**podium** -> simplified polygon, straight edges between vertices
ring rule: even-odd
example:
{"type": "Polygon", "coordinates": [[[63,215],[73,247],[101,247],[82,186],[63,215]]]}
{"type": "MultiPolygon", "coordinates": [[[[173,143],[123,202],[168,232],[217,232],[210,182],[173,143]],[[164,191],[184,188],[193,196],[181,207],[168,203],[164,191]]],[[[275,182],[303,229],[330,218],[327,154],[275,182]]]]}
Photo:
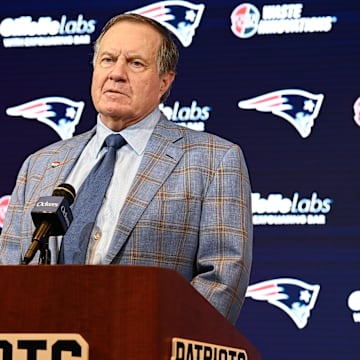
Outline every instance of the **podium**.
{"type": "MultiPolygon", "coordinates": [[[[32,352],[31,359],[41,359],[42,350],[35,348],[39,343],[43,349],[52,345],[46,342],[47,335],[55,337],[59,334],[79,334],[88,345],[89,359],[96,360],[111,360],[115,359],[128,360],[182,360],[195,359],[201,355],[210,360],[229,359],[260,360],[260,355],[254,346],[201,296],[182,276],[172,270],[151,267],[112,265],[77,265],[31,266],[0,266],[1,295],[0,300],[0,344],[6,344],[10,354],[25,352],[24,345],[28,353],[32,352]],[[242,349],[243,355],[235,357],[235,351],[226,357],[218,357],[222,348],[242,349]],[[44,340],[29,344],[25,341],[14,341],[23,338],[37,339],[34,333],[44,340]],[[180,345],[178,353],[174,355],[174,346],[180,345]],[[21,350],[15,348],[10,352],[11,347],[19,346],[23,346],[21,350]],[[189,340],[176,342],[174,338],[189,340]],[[4,341],[7,336],[13,337],[9,340],[4,341]]],[[[76,353],[63,352],[64,356],[54,355],[50,359],[83,359],[76,353]]],[[[63,344],[68,342],[56,342],[57,346],[63,344]]],[[[3,359],[12,359],[8,356],[3,359]]]]}

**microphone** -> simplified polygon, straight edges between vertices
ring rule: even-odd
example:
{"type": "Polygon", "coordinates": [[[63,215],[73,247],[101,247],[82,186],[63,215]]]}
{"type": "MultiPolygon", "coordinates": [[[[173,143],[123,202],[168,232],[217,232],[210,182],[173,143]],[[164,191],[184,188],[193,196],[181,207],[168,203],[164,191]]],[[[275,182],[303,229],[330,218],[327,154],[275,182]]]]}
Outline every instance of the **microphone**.
{"type": "Polygon", "coordinates": [[[73,219],[73,217],[70,206],[74,201],[76,194],[75,190],[72,185],[64,183],[57,186],[54,190],[51,196],[40,197],[35,206],[31,212],[32,219],[36,227],[32,237],[32,241],[24,257],[23,264],[28,264],[34,257],[40,246],[45,243],[49,236],[53,236],[64,235],[69,227],[73,219]]]}

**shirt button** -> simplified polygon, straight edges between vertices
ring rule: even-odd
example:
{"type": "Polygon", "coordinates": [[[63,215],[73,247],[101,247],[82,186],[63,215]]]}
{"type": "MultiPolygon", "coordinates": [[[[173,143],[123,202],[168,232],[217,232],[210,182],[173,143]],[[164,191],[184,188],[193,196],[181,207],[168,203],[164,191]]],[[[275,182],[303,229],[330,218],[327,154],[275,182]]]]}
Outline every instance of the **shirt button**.
{"type": "Polygon", "coordinates": [[[93,235],[94,240],[100,240],[102,235],[102,233],[100,229],[101,228],[96,227],[94,230],[93,235]]]}

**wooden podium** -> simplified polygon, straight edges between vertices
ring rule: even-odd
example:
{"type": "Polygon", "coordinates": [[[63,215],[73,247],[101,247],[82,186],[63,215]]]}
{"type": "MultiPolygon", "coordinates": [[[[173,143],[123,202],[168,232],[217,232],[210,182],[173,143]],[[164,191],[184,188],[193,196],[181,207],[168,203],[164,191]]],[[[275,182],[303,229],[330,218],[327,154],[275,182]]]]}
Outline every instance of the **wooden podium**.
{"type": "MultiPolygon", "coordinates": [[[[96,360],[168,360],[172,359],[179,360],[197,359],[202,346],[189,345],[187,349],[181,349],[175,357],[171,355],[173,350],[172,339],[178,338],[244,350],[246,356],[227,355],[226,359],[257,360],[261,358],[255,347],[213,308],[185,279],[173,270],[149,267],[112,265],[101,266],[85,265],[59,265],[55,266],[0,266],[1,295],[0,300],[0,344],[11,345],[11,341],[3,341],[8,335],[16,338],[17,334],[47,334],[80,334],[89,347],[89,359],[96,360]],[[195,352],[190,355],[189,349],[195,352]]],[[[210,345],[204,359],[219,360],[220,349],[215,349],[212,353],[210,345]]],[[[41,350],[33,350],[32,359],[41,359],[41,350]]],[[[77,355],[67,356],[66,359],[77,359],[77,355]]],[[[65,359],[55,354],[51,359],[65,359]]],[[[46,348],[46,342],[38,342],[46,348]]],[[[25,343],[13,342],[14,346],[25,343]]],[[[12,358],[3,356],[4,360],[12,358]]]]}

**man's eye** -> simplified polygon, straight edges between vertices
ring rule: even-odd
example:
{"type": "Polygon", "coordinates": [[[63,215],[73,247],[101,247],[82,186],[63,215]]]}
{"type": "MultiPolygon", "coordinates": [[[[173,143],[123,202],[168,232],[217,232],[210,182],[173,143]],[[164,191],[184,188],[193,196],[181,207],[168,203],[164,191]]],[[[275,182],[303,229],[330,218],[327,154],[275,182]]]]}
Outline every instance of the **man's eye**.
{"type": "Polygon", "coordinates": [[[139,67],[143,67],[143,63],[137,60],[133,60],[131,63],[132,66],[139,68],[139,67]]]}
{"type": "Polygon", "coordinates": [[[102,66],[108,66],[112,64],[113,63],[113,59],[110,57],[103,57],[105,58],[101,58],[100,62],[102,66]]]}

